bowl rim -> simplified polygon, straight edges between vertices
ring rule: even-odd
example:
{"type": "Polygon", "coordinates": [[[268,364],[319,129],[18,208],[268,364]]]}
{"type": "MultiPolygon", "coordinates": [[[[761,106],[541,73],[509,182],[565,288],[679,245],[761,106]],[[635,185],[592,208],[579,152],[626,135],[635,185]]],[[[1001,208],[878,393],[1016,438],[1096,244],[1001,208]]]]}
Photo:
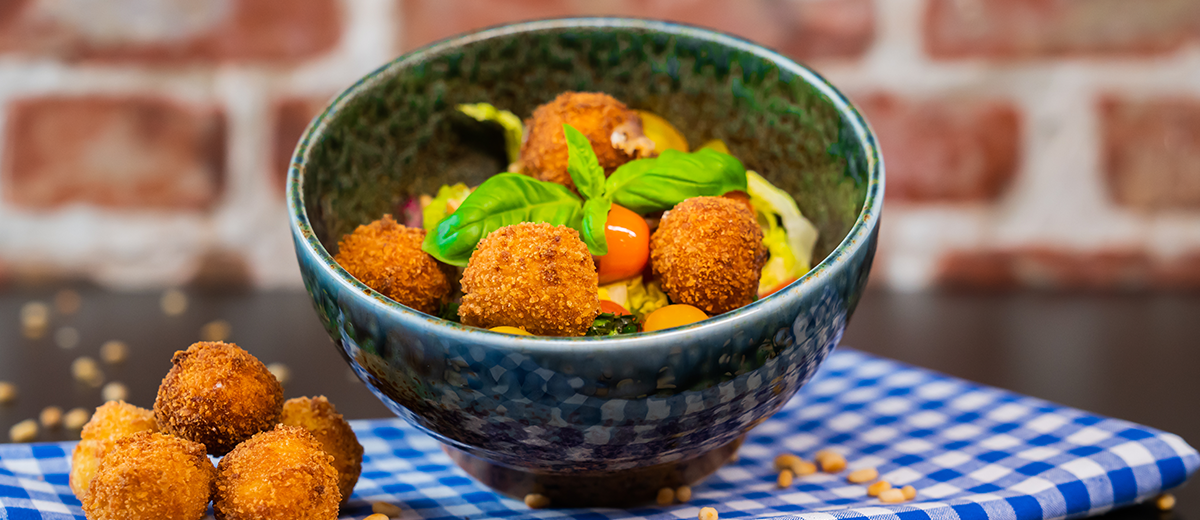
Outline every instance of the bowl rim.
{"type": "Polygon", "coordinates": [[[815,71],[777,52],[756,43],[712,29],[673,22],[629,17],[567,17],[513,23],[494,26],[442,39],[401,55],[362,77],[333,98],[320,113],[311,120],[294,149],[287,172],[286,193],[289,221],[298,255],[308,254],[324,266],[343,289],[362,295],[381,312],[443,328],[443,333],[458,341],[502,343],[533,353],[553,354],[586,345],[613,350],[638,349],[644,345],[665,343],[671,345],[697,334],[716,333],[756,314],[773,312],[821,286],[824,280],[845,266],[847,259],[867,244],[878,225],[882,209],[885,184],[884,165],[877,138],[866,120],[848,98],[815,71]],[[303,200],[303,178],[312,145],[321,139],[330,119],[348,103],[397,71],[423,62],[426,58],[463,45],[518,33],[536,32],[564,28],[632,28],[706,40],[757,56],[802,79],[824,96],[846,120],[863,146],[867,161],[867,189],[862,208],[849,232],[829,254],[798,279],[772,294],[739,308],[696,323],[668,329],[615,336],[590,336],[566,337],[513,335],[461,324],[423,313],[394,301],[362,283],[341,267],[318,239],[312,228],[303,200]]]}

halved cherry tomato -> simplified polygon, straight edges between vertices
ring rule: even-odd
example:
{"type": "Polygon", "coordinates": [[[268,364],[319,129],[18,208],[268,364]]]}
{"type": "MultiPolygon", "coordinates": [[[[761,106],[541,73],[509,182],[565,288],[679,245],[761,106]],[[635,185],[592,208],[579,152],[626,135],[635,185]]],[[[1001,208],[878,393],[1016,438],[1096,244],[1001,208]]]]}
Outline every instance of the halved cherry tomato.
{"type": "Polygon", "coordinates": [[[661,330],[697,322],[709,318],[700,308],[684,304],[674,304],[663,307],[652,312],[646,317],[643,331],[650,331],[661,330]]]}
{"type": "Polygon", "coordinates": [[[608,215],[605,233],[609,253],[595,258],[600,285],[639,275],[649,258],[649,227],[643,218],[629,209],[613,204],[608,215]]]}
{"type": "Polygon", "coordinates": [[[532,334],[522,329],[516,327],[508,326],[499,326],[488,329],[492,331],[509,334],[518,335],[524,335],[531,336],[532,334]]]}
{"type": "Polygon", "coordinates": [[[642,123],[643,134],[655,143],[656,152],[660,153],[668,149],[673,149],[683,152],[689,152],[686,138],[667,120],[651,112],[638,110],[642,123]]]}
{"type": "Polygon", "coordinates": [[[624,307],[610,300],[602,300],[600,302],[600,309],[601,313],[610,313],[618,316],[630,314],[624,307]]]}

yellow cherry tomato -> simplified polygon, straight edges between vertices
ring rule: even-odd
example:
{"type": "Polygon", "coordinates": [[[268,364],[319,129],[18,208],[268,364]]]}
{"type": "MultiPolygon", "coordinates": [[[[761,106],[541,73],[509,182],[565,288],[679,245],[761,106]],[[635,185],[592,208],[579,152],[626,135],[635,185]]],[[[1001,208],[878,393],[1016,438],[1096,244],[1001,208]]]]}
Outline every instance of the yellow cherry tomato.
{"type": "Polygon", "coordinates": [[[712,149],[716,151],[728,154],[730,153],[728,148],[722,140],[718,139],[714,139],[704,143],[699,149],[706,149],[704,148],[712,149]]]}
{"type": "Polygon", "coordinates": [[[655,143],[655,152],[660,153],[667,149],[673,149],[683,152],[689,152],[687,140],[671,123],[656,114],[646,111],[638,110],[637,112],[642,120],[643,134],[655,143]]]}
{"type": "Polygon", "coordinates": [[[509,334],[518,335],[522,335],[531,336],[532,334],[522,329],[516,327],[508,326],[499,326],[488,329],[492,331],[509,334]]]}
{"type": "Polygon", "coordinates": [[[703,311],[696,307],[684,304],[673,304],[661,308],[650,313],[646,318],[643,330],[650,331],[661,330],[686,325],[709,318],[703,311]]]}

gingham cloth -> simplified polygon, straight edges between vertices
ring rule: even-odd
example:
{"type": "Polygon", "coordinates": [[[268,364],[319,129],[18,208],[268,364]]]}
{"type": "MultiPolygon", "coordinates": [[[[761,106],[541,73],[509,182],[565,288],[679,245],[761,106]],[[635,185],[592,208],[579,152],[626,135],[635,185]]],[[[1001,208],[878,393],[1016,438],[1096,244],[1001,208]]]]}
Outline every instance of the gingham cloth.
{"type": "MultiPolygon", "coordinates": [[[[783,410],[751,432],[740,451],[740,458],[693,488],[693,499],[686,504],[618,510],[613,509],[529,510],[521,502],[492,493],[457,468],[431,438],[397,419],[358,421],[352,423],[365,450],[363,473],[342,518],[363,518],[371,513],[371,502],[384,501],[402,506],[406,518],[449,520],[564,518],[584,520],[696,518],[700,507],[714,506],[723,518],[748,517],[765,518],[917,520],[1026,520],[1089,516],[1145,500],[1181,484],[1200,466],[1200,455],[1177,436],[1124,421],[1102,417],[1001,390],[986,387],[842,348],[830,357],[817,375],[783,410]],[[847,483],[844,475],[819,474],[800,478],[789,489],[777,489],[773,460],[778,453],[792,452],[808,458],[824,447],[837,449],[850,461],[849,468],[878,467],[882,478],[898,486],[912,485],[920,491],[915,501],[889,506],[865,495],[865,486],[847,483]]],[[[72,442],[16,445],[0,445],[0,519],[52,519],[85,518],[67,483],[72,442]]]]}

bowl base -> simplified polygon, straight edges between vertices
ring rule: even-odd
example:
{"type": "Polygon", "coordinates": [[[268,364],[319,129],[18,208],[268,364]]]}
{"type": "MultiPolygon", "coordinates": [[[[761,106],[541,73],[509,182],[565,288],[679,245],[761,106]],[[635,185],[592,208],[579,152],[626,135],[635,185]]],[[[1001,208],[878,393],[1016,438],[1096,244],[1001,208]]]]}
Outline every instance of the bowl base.
{"type": "Polygon", "coordinates": [[[460,468],[495,491],[520,500],[530,493],[537,493],[548,497],[552,508],[587,507],[626,507],[653,503],[660,489],[666,487],[674,489],[684,485],[691,485],[705,478],[730,461],[744,440],[742,436],[727,444],[690,459],[641,468],[607,472],[567,473],[528,471],[499,465],[447,445],[442,445],[443,449],[460,468]]]}

